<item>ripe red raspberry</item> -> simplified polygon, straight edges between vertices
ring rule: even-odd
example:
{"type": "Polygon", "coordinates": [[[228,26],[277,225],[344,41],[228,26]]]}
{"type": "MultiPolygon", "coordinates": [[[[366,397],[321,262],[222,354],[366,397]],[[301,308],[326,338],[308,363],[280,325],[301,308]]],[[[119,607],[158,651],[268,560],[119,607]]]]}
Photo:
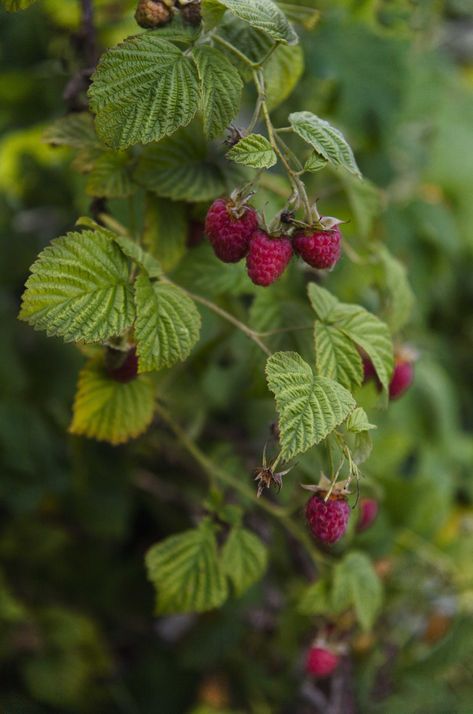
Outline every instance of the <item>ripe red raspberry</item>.
{"type": "Polygon", "coordinates": [[[171,20],[172,16],[170,11],[166,4],[160,0],[139,0],[135,14],[135,19],[138,25],[146,29],[156,28],[166,24],[171,20]]]}
{"type": "Polygon", "coordinates": [[[378,503],[375,499],[363,499],[360,504],[360,513],[358,522],[356,528],[357,532],[362,532],[368,529],[373,523],[376,519],[378,512],[379,508],[378,503]]]}
{"type": "Polygon", "coordinates": [[[389,387],[389,395],[390,399],[396,399],[402,395],[410,386],[413,380],[414,374],[414,366],[412,361],[401,358],[396,360],[396,361],[391,381],[389,387]]]}
{"type": "Polygon", "coordinates": [[[306,518],[309,526],[314,537],[326,544],[332,544],[339,540],[344,534],[347,528],[350,512],[350,507],[344,496],[332,496],[325,502],[324,497],[325,493],[321,492],[320,494],[315,494],[311,497],[306,506],[306,518]]]}
{"type": "Polygon", "coordinates": [[[105,360],[106,370],[109,376],[114,380],[121,383],[128,383],[137,377],[138,371],[138,361],[135,348],[134,347],[126,353],[110,348],[107,352],[105,360]]]}
{"type": "Polygon", "coordinates": [[[247,206],[237,207],[230,200],[217,199],[208,210],[205,223],[205,231],[218,258],[227,263],[234,263],[240,261],[248,252],[250,238],[257,228],[258,224],[258,218],[255,210],[247,206]]]}
{"type": "Polygon", "coordinates": [[[338,655],[328,648],[319,646],[312,646],[308,653],[306,660],[306,670],[308,674],[318,678],[323,678],[331,675],[339,665],[340,659],[338,655]]]}
{"type": "Polygon", "coordinates": [[[329,230],[323,231],[317,231],[311,234],[299,234],[294,237],[293,241],[294,249],[311,267],[319,269],[330,269],[336,264],[340,257],[341,251],[341,233],[338,226],[335,226],[329,230]]]}
{"type": "Polygon", "coordinates": [[[265,287],[270,285],[281,276],[291,259],[293,252],[291,241],[287,238],[282,237],[272,238],[262,231],[256,231],[250,241],[250,245],[247,260],[247,267],[248,275],[254,284],[265,287]]]}

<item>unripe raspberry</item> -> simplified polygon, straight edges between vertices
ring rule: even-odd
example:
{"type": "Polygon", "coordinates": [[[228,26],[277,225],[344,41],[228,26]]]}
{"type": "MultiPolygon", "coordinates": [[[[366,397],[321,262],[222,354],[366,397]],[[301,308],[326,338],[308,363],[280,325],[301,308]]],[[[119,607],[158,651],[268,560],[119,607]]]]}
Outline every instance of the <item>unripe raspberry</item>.
{"type": "Polygon", "coordinates": [[[170,9],[167,6],[162,0],[139,0],[135,14],[135,19],[138,25],[146,29],[150,29],[157,28],[166,24],[171,20],[172,16],[170,9]]]}
{"type": "Polygon", "coordinates": [[[320,494],[316,493],[311,497],[306,506],[306,518],[311,531],[315,538],[326,544],[333,544],[343,536],[346,531],[351,510],[349,505],[345,497],[340,495],[332,496],[325,502],[323,491],[320,494]]]}
{"type": "Polygon", "coordinates": [[[291,241],[287,238],[282,237],[272,238],[262,231],[256,231],[250,241],[250,245],[247,260],[247,267],[248,275],[254,284],[265,287],[270,285],[276,281],[283,273],[291,259],[293,252],[291,241]]]}
{"type": "Polygon", "coordinates": [[[306,662],[306,669],[307,673],[317,678],[324,678],[331,675],[339,665],[340,659],[337,654],[327,647],[315,646],[308,651],[306,662]]]}
{"type": "Polygon", "coordinates": [[[137,377],[138,371],[138,361],[135,348],[134,347],[127,352],[123,352],[109,348],[106,354],[105,361],[106,370],[109,376],[114,380],[121,383],[128,383],[137,377]]]}
{"type": "Polygon", "coordinates": [[[329,230],[323,231],[319,231],[309,234],[299,234],[294,237],[293,241],[294,249],[303,259],[308,264],[312,267],[318,269],[331,269],[336,264],[340,257],[341,251],[341,235],[339,227],[337,225],[329,230]]]}
{"type": "Polygon", "coordinates": [[[375,499],[363,499],[360,504],[360,513],[358,522],[356,528],[357,532],[362,532],[366,530],[373,524],[376,519],[378,512],[379,508],[378,503],[375,499]]]}
{"type": "Polygon", "coordinates": [[[205,226],[205,231],[218,258],[227,263],[234,263],[240,261],[248,252],[250,238],[257,228],[258,224],[258,217],[256,212],[253,208],[246,206],[236,206],[231,200],[217,199],[210,207],[206,217],[205,226]]]}
{"type": "Polygon", "coordinates": [[[180,0],[179,5],[180,10],[183,20],[187,23],[193,26],[198,26],[201,22],[202,18],[201,9],[201,4],[200,0],[192,0],[187,2],[183,2],[183,0],[180,0]]]}
{"type": "Polygon", "coordinates": [[[414,375],[414,366],[412,362],[401,358],[402,359],[396,360],[395,366],[389,388],[389,395],[390,399],[396,399],[405,393],[412,383],[414,375]]]}

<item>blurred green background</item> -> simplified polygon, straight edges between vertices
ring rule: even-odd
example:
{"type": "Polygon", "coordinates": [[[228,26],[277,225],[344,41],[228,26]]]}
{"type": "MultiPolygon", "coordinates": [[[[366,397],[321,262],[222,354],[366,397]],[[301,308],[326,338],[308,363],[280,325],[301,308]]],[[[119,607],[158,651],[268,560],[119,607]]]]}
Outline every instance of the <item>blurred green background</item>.
{"type": "MultiPolygon", "coordinates": [[[[77,372],[84,359],[76,349],[40,335],[16,320],[20,297],[30,264],[51,239],[66,232],[89,208],[84,179],[71,171],[71,154],[48,146],[40,139],[49,122],[65,113],[63,91],[79,63],[75,47],[80,15],[77,0],[40,0],[26,11],[10,15],[0,10],[0,325],[0,710],[6,714],[65,714],[71,712],[141,714],[307,714],[320,711],[320,696],[330,698],[333,714],[470,714],[473,710],[473,406],[473,8],[471,0],[320,0],[321,21],[314,32],[304,35],[305,73],[293,96],[275,113],[282,125],[289,110],[308,109],[330,119],[348,135],[363,173],[382,189],[383,211],[373,227],[368,197],[324,174],[313,183],[331,214],[354,218],[345,231],[354,248],[375,237],[406,265],[416,300],[412,319],[400,338],[414,344],[420,353],[414,386],[404,398],[376,416],[375,450],[366,468],[369,488],[383,503],[377,524],[355,543],[375,560],[386,585],[386,603],[376,631],[352,645],[349,700],[336,700],[337,691],[305,681],[302,668],[303,649],[315,630],[294,604],[303,581],[295,552],[259,513],[249,513],[250,523],[275,549],[267,579],[215,614],[154,618],[152,589],[146,580],[142,557],[150,545],[163,536],[189,526],[201,511],[202,475],[159,427],[128,446],[116,448],[67,436],[77,372]]],[[[249,393],[245,385],[249,348],[243,339],[228,337],[212,355],[198,353],[176,392],[177,412],[195,415],[195,429],[222,458],[256,460],[264,429],[256,422],[269,411],[258,388],[249,393]]],[[[132,3],[98,0],[94,4],[100,43],[105,47],[136,31],[132,3]]],[[[374,278],[346,261],[330,284],[341,299],[371,301],[370,284],[374,278]]],[[[388,288],[396,299],[397,281],[388,288]]]]}

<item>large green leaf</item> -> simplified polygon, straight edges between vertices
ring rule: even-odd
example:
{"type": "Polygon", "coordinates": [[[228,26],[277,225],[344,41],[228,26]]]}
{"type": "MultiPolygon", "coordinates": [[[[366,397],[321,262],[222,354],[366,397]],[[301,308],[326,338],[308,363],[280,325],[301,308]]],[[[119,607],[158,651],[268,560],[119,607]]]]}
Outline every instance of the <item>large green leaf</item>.
{"type": "Polygon", "coordinates": [[[135,285],[135,299],[137,316],[135,330],[140,372],[155,370],[172,365],[187,358],[199,337],[201,320],[200,315],[193,301],[179,288],[173,285],[152,281],[144,274],[137,278],[135,285]]]}
{"type": "Polygon", "coordinates": [[[296,33],[279,7],[271,0],[220,0],[220,3],[228,9],[233,14],[248,23],[253,27],[263,31],[279,42],[290,44],[297,44],[298,38],[296,33]]]}
{"type": "Polygon", "coordinates": [[[311,368],[296,352],[277,352],[268,359],[266,367],[268,386],[275,395],[281,434],[282,456],[287,460],[303,452],[324,439],[339,425],[343,422],[356,405],[352,395],[338,383],[325,377],[316,377],[311,368]]]}
{"type": "Polygon", "coordinates": [[[289,97],[297,85],[302,75],[304,68],[304,58],[302,49],[299,45],[295,46],[282,45],[275,50],[264,66],[265,89],[268,106],[272,110],[289,97]]]}
{"type": "Polygon", "coordinates": [[[126,442],[142,433],[149,425],[153,417],[155,398],[155,386],[148,376],[140,376],[126,383],[114,380],[105,371],[102,357],[88,362],[80,372],[77,390],[74,403],[73,418],[70,428],[71,433],[111,443],[115,445],[126,442]]]}
{"type": "Polygon", "coordinates": [[[244,179],[242,169],[224,161],[222,156],[206,141],[199,127],[193,126],[181,130],[173,136],[147,149],[140,160],[135,175],[136,182],[160,196],[170,198],[176,201],[205,202],[230,191],[244,179]]]}
{"type": "Polygon", "coordinates": [[[380,611],[383,597],[382,585],[368,557],[360,552],[353,551],[344,557],[342,561],[335,566],[332,596],[333,608],[339,612],[351,606],[355,609],[358,621],[363,629],[367,630],[371,629],[380,611]]]}
{"type": "Polygon", "coordinates": [[[277,157],[269,141],[264,136],[257,134],[251,134],[242,139],[233,147],[227,152],[226,157],[231,160],[244,165],[255,168],[269,168],[277,162],[277,157]]]}
{"type": "Polygon", "coordinates": [[[194,49],[194,55],[202,85],[202,110],[204,131],[208,137],[213,138],[221,134],[238,112],[239,108],[243,83],[237,70],[219,49],[205,45],[194,49]]]}
{"type": "Polygon", "coordinates": [[[86,190],[89,195],[110,198],[124,198],[130,196],[136,189],[136,185],[132,182],[130,174],[130,157],[124,152],[104,151],[93,163],[92,169],[87,179],[86,190]]]}
{"type": "Polygon", "coordinates": [[[222,568],[233,584],[237,595],[241,595],[246,590],[263,575],[267,564],[267,549],[258,537],[251,532],[241,527],[234,527],[230,533],[222,551],[222,568]]]}
{"type": "Polygon", "coordinates": [[[314,328],[315,351],[317,374],[333,379],[349,389],[356,385],[361,385],[363,378],[363,369],[361,357],[354,343],[342,332],[336,327],[317,321],[314,328]]]}
{"type": "Polygon", "coordinates": [[[195,115],[200,101],[200,90],[196,67],[192,60],[173,44],[150,32],[126,40],[103,55],[94,74],[89,92],[91,110],[96,114],[97,132],[104,142],[116,148],[125,148],[134,144],[156,141],[175,132],[179,127],[187,125],[195,115]]]}
{"type": "Polygon", "coordinates": [[[43,250],[31,268],[31,275],[27,281],[19,317],[38,330],[44,330],[50,335],[62,336],[67,341],[97,342],[120,335],[132,324],[135,315],[132,290],[129,281],[129,269],[127,261],[118,247],[105,232],[87,230],[80,233],[70,233],[63,237],[53,240],[51,244],[43,250]]]}
{"type": "Polygon", "coordinates": [[[362,177],[360,171],[356,163],[352,150],[341,132],[326,121],[307,111],[290,113],[289,120],[293,129],[302,139],[313,147],[316,151],[320,155],[335,166],[339,166],[359,177],[362,177]]]}
{"type": "Polygon", "coordinates": [[[146,555],[146,564],[149,578],[157,590],[156,609],[159,614],[194,612],[203,612],[218,607],[226,600],[228,593],[227,581],[219,562],[214,529],[210,521],[204,520],[197,528],[169,537],[152,547],[146,555]]]}

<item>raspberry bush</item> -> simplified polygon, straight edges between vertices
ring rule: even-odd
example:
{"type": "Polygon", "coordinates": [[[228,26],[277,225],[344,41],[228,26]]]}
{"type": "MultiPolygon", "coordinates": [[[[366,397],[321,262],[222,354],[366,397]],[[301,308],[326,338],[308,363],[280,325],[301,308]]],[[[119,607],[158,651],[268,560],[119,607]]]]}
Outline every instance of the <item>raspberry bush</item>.
{"type": "Polygon", "coordinates": [[[471,175],[463,168],[471,143],[471,55],[458,23],[473,21],[468,3],[353,2],[349,0],[140,0],[137,6],[105,0],[1,0],[6,50],[1,64],[5,136],[0,142],[0,221],[8,241],[2,302],[6,328],[2,377],[6,397],[0,404],[3,526],[0,530],[0,624],[3,634],[0,706],[8,714],[69,712],[193,714],[413,713],[465,714],[471,710],[471,505],[468,379],[471,332],[467,310],[471,261],[471,175]]]}

